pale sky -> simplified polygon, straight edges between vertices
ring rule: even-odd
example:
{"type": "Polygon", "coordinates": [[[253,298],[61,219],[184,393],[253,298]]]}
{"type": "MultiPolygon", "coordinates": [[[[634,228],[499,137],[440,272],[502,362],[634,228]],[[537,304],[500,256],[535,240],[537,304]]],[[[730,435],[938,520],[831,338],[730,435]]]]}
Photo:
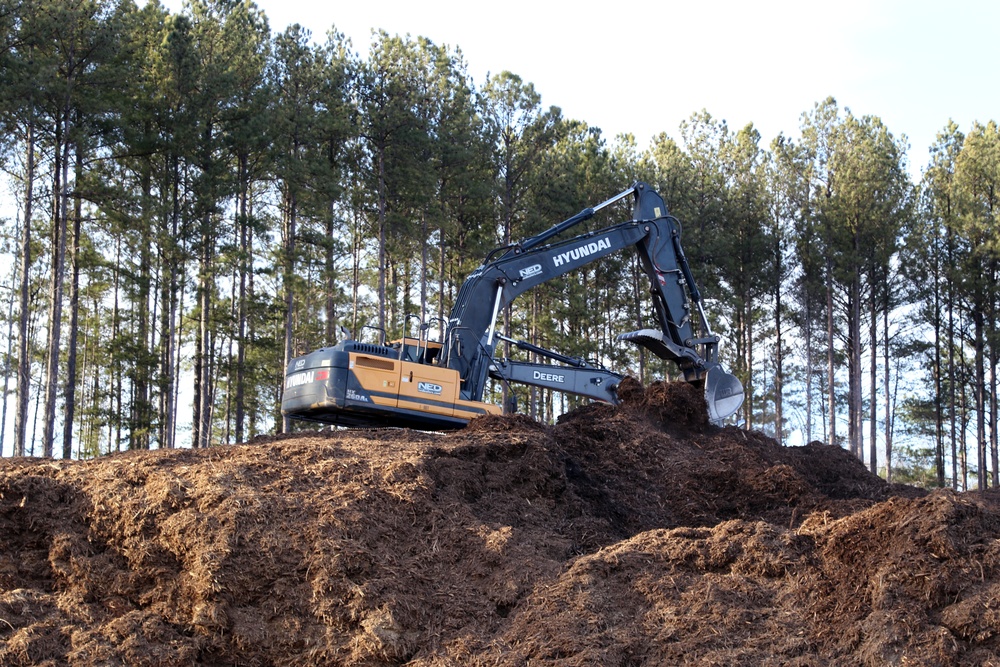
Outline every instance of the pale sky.
{"type": "MultiPolygon", "coordinates": [[[[973,122],[1000,118],[1000,89],[996,77],[1000,58],[1000,2],[979,0],[842,0],[835,2],[706,0],[702,2],[559,3],[515,0],[485,4],[448,0],[315,3],[302,0],[257,0],[275,33],[296,21],[312,31],[314,38],[321,41],[332,26],[352,39],[355,50],[366,55],[373,28],[401,35],[424,36],[436,43],[461,48],[477,86],[482,84],[487,74],[510,70],[536,86],[544,105],[560,106],[565,116],[599,127],[609,140],[626,131],[635,135],[641,149],[661,130],[677,138],[679,123],[703,108],[735,130],[752,121],[766,144],[779,133],[798,137],[800,116],[829,95],[857,115],[878,115],[895,136],[906,135],[910,143],[910,170],[916,177],[927,162],[927,149],[950,118],[966,132],[973,122]]],[[[167,0],[166,7],[179,12],[182,0],[167,0]]]]}

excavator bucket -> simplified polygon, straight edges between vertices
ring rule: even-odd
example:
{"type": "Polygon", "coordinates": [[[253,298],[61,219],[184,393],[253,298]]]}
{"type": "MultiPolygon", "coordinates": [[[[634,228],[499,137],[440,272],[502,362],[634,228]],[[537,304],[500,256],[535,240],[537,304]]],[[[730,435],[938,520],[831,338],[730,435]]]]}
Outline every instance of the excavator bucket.
{"type": "Polygon", "coordinates": [[[744,392],[742,384],[734,375],[728,372],[720,365],[715,365],[708,370],[705,379],[705,396],[708,408],[709,418],[712,423],[719,425],[727,418],[736,413],[744,401],[744,392]]]}

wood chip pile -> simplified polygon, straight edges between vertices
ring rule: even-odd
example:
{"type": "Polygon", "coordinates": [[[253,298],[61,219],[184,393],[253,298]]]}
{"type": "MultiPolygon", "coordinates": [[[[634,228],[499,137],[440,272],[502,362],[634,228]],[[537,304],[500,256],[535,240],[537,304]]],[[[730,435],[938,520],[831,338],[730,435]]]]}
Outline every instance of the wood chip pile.
{"type": "Polygon", "coordinates": [[[819,444],[785,449],[761,434],[707,426],[701,395],[686,385],[623,386],[624,406],[592,405],[569,414],[553,427],[520,416],[484,418],[451,435],[388,430],[303,434],[205,450],[134,452],[81,462],[16,459],[0,460],[0,665],[260,665],[867,665],[1000,665],[1000,511],[995,497],[888,486],[840,448],[819,444]]]}

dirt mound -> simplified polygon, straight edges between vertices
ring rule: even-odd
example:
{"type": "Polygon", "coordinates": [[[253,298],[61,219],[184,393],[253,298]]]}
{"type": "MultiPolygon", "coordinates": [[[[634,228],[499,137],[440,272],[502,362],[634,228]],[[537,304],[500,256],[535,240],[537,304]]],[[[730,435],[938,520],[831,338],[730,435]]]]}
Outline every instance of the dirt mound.
{"type": "Polygon", "coordinates": [[[634,414],[644,414],[665,426],[669,426],[675,429],[701,429],[709,424],[707,405],[702,390],[691,384],[683,382],[668,382],[658,381],[645,388],[635,378],[627,377],[620,382],[616,391],[621,403],[634,414]]]}
{"type": "Polygon", "coordinates": [[[888,486],[841,449],[816,444],[786,449],[759,434],[707,426],[700,396],[665,385],[634,393],[619,409],[598,404],[575,411],[550,428],[519,416],[482,418],[463,431],[444,435],[395,430],[316,433],[209,450],[133,453],[82,462],[0,460],[0,664],[6,665],[525,665],[648,665],[675,664],[776,665],[987,664],[1000,662],[998,578],[1000,515],[993,500],[888,486]]]}

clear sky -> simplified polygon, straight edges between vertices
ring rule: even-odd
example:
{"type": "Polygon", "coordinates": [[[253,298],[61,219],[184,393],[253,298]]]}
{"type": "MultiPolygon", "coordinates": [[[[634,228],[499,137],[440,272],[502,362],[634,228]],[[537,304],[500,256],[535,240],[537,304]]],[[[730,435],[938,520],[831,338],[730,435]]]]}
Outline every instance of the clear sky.
{"type": "MultiPolygon", "coordinates": [[[[703,108],[735,130],[752,121],[767,142],[780,133],[798,137],[800,116],[829,95],[857,115],[878,115],[895,136],[906,135],[910,143],[910,170],[916,177],[927,162],[927,149],[950,118],[965,132],[973,122],[1000,119],[1000,87],[996,78],[1000,59],[1000,2],[980,0],[840,0],[836,3],[783,0],[637,1],[625,3],[564,3],[518,0],[488,3],[449,0],[315,1],[298,0],[257,0],[275,33],[298,21],[320,41],[332,26],[352,39],[355,50],[366,55],[372,29],[420,37],[461,49],[478,86],[488,73],[509,70],[534,84],[545,105],[561,106],[564,115],[600,128],[608,139],[626,131],[635,135],[641,148],[660,131],[677,137],[680,122],[703,108]]],[[[171,11],[179,11],[182,0],[165,0],[171,11]]]]}

